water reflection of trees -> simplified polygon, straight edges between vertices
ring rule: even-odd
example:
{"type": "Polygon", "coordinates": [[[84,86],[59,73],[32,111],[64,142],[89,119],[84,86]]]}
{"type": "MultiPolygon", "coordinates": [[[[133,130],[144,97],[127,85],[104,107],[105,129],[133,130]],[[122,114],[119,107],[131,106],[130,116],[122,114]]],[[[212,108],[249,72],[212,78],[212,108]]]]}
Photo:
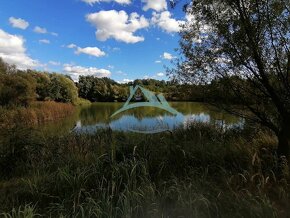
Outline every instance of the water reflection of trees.
{"type": "Polygon", "coordinates": [[[202,103],[190,102],[173,102],[171,103],[170,103],[172,107],[179,111],[181,113],[185,115],[193,114],[201,114],[203,113],[209,115],[212,121],[213,120],[214,121],[219,120],[224,122],[230,124],[238,123],[240,121],[238,117],[232,115],[210,105],[202,103]]]}
{"type": "Polygon", "coordinates": [[[84,125],[90,125],[94,124],[99,123],[99,122],[108,124],[110,120],[110,116],[116,111],[120,108],[122,107],[122,103],[95,103],[91,105],[92,106],[82,108],[80,112],[79,118],[83,126],[84,125]]]}
{"type": "MultiPolygon", "coordinates": [[[[152,107],[141,107],[126,111],[112,118],[111,117],[112,114],[123,106],[123,103],[95,103],[91,105],[83,107],[76,108],[76,112],[66,118],[44,124],[36,127],[38,131],[42,132],[44,136],[54,136],[66,134],[73,129],[79,120],[83,128],[90,126],[96,130],[96,127],[101,125],[105,126],[109,124],[115,124],[117,129],[125,129],[121,125],[136,125],[141,122],[147,125],[151,124],[154,125],[158,122],[157,120],[161,118],[161,122],[172,125],[180,121],[182,126],[183,116],[176,118],[172,118],[175,116],[161,109],[152,107]]],[[[201,103],[184,102],[170,103],[170,105],[186,117],[188,118],[188,121],[201,122],[208,122],[204,117],[210,117],[209,121],[214,124],[218,122],[228,125],[236,124],[240,122],[239,118],[220,111],[219,110],[201,103]]]]}
{"type": "MultiPolygon", "coordinates": [[[[95,103],[90,106],[82,108],[79,114],[79,119],[83,125],[91,125],[99,123],[103,123],[108,124],[113,121],[120,119],[123,115],[129,115],[134,117],[141,121],[142,119],[147,118],[151,118],[169,115],[170,116],[171,114],[161,109],[152,107],[141,107],[132,109],[119,114],[111,118],[112,114],[123,106],[123,103],[95,103]]],[[[188,102],[171,102],[171,106],[184,115],[196,115],[204,113],[210,116],[211,120],[219,120],[231,124],[239,122],[238,118],[234,116],[221,111],[208,105],[200,103],[188,102]]]]}

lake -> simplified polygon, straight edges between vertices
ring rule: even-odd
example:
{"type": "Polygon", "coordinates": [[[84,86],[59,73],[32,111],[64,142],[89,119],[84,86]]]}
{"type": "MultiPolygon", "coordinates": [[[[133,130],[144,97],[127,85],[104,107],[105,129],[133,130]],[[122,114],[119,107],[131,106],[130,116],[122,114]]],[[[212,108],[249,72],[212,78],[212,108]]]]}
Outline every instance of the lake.
{"type": "Polygon", "coordinates": [[[52,135],[57,134],[63,134],[71,131],[93,133],[99,129],[108,128],[119,131],[127,131],[147,133],[155,133],[167,130],[172,130],[176,128],[185,128],[193,122],[197,122],[210,123],[225,128],[234,128],[243,126],[244,122],[243,120],[204,103],[186,102],[169,102],[170,106],[179,112],[176,116],[168,112],[155,107],[140,107],[125,111],[113,117],[110,116],[123,106],[124,103],[94,103],[90,106],[78,107],[73,115],[56,122],[47,123],[39,128],[46,134],[52,135]]]}

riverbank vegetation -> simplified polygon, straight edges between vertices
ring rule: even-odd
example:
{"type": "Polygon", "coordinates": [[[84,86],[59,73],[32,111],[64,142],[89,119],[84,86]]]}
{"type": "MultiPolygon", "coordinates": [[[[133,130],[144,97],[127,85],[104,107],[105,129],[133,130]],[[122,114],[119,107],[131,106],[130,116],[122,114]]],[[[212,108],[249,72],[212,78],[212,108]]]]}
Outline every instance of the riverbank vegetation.
{"type": "Polygon", "coordinates": [[[39,124],[48,121],[53,121],[67,116],[74,111],[73,105],[86,105],[91,103],[87,100],[78,97],[78,89],[72,80],[66,76],[59,74],[51,74],[32,70],[22,71],[15,68],[15,67],[3,62],[0,57],[0,125],[8,127],[20,121],[24,124],[39,124]]]}
{"type": "Polygon", "coordinates": [[[289,206],[289,171],[285,162],[281,171],[275,153],[276,139],[269,133],[256,128],[232,129],[224,130],[218,127],[205,124],[194,124],[185,129],[179,129],[173,132],[168,132],[152,135],[143,135],[130,133],[114,132],[108,129],[91,135],[73,133],[59,137],[49,138],[44,138],[38,133],[27,129],[15,128],[2,143],[0,169],[1,174],[0,189],[0,211],[4,211],[3,217],[31,217],[39,215],[50,217],[286,217],[290,215],[289,206]]]}

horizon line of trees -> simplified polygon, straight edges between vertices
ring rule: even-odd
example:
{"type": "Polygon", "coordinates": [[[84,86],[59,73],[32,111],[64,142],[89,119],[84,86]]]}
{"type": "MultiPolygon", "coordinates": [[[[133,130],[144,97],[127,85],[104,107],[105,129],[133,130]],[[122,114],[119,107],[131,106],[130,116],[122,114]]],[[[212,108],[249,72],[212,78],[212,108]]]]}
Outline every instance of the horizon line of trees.
{"type": "Polygon", "coordinates": [[[6,63],[0,58],[0,106],[29,106],[31,102],[38,100],[39,101],[52,101],[75,104],[78,99],[78,90],[75,84],[70,77],[61,74],[40,72],[33,70],[29,70],[23,71],[18,69],[14,66],[6,63]]]}
{"type": "Polygon", "coordinates": [[[212,99],[221,102],[230,99],[230,103],[237,104],[238,100],[233,98],[225,97],[223,91],[223,87],[227,81],[213,81],[209,84],[200,85],[192,84],[181,84],[177,82],[151,79],[137,79],[132,82],[121,84],[107,77],[99,78],[92,76],[80,76],[78,82],[74,82],[68,75],[53,73],[41,72],[34,70],[18,70],[15,66],[7,64],[0,57],[0,106],[29,106],[32,101],[53,101],[67,103],[77,104],[79,97],[94,102],[112,102],[116,101],[121,102],[126,101],[129,95],[129,86],[140,85],[149,90],[158,93],[162,93],[168,101],[193,101],[206,102],[212,99]]]}

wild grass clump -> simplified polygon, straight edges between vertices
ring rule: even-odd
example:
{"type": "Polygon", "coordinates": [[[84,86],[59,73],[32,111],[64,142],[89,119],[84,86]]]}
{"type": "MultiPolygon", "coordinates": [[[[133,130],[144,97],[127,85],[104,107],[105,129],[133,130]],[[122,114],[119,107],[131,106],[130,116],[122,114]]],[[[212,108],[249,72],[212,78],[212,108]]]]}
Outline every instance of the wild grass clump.
{"type": "Polygon", "coordinates": [[[289,208],[289,178],[287,173],[277,175],[278,164],[274,152],[276,141],[270,134],[259,130],[252,131],[240,130],[224,130],[204,124],[195,124],[185,129],[151,135],[142,135],[133,133],[113,132],[109,129],[100,131],[95,134],[73,133],[57,138],[40,137],[36,131],[29,137],[27,131],[13,131],[16,135],[5,141],[5,145],[13,145],[14,150],[4,150],[1,157],[2,161],[1,170],[10,164],[14,167],[3,174],[0,181],[0,210],[8,214],[27,205],[33,205],[33,213],[53,217],[177,217],[285,217],[290,214],[289,208]],[[28,138],[22,141],[17,139],[28,138]]]}
{"type": "Polygon", "coordinates": [[[13,208],[11,212],[4,213],[0,214],[2,216],[5,218],[29,218],[40,217],[40,215],[35,213],[35,206],[27,205],[23,206],[21,206],[18,208],[17,209],[13,208]]]}

